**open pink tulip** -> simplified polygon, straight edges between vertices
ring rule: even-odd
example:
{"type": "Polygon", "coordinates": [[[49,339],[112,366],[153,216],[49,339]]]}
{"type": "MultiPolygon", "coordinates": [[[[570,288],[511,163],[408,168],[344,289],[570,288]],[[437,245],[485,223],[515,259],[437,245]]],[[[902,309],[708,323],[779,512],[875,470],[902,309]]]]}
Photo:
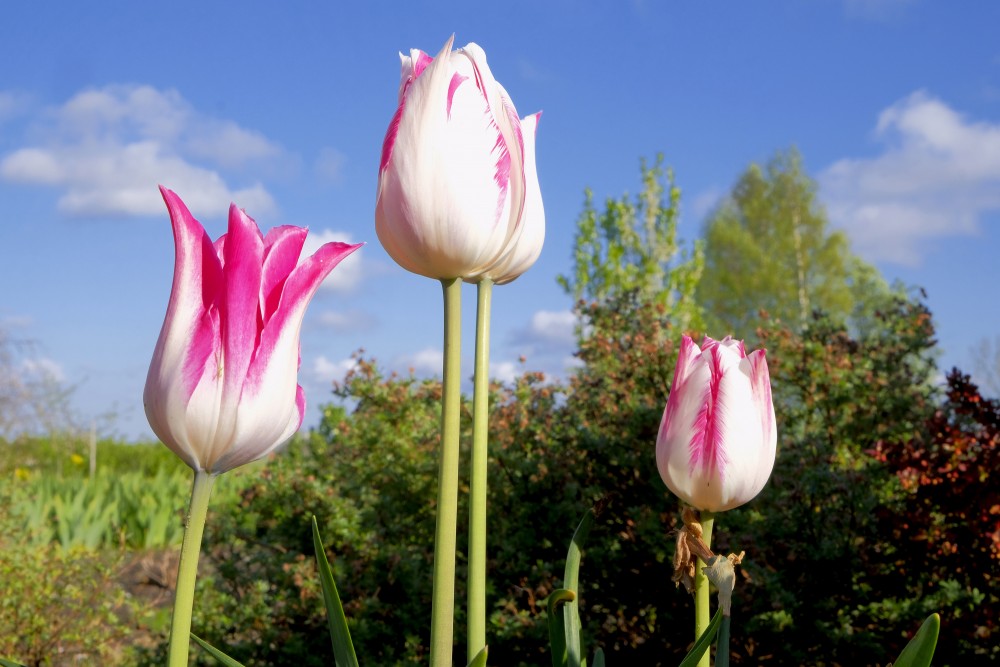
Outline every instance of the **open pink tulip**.
{"type": "Polygon", "coordinates": [[[309,258],[299,261],[307,229],[291,226],[275,227],[264,237],[254,221],[234,205],[230,207],[228,231],[214,243],[175,192],[160,187],[169,211],[175,240],[175,270],[169,304],[148,373],[143,399],[147,418],[155,434],[193,469],[220,473],[261,458],[288,439],[302,425],[306,397],[297,382],[300,330],[306,307],[322,281],[341,260],[361,246],[329,242],[309,258]]]}
{"type": "Polygon", "coordinates": [[[673,493],[697,509],[718,512],[738,507],[755,497],[765,485],[772,471],[775,459],[777,436],[768,369],[764,350],[756,350],[747,356],[743,343],[728,337],[721,341],[705,337],[701,350],[688,336],[684,335],[671,388],[657,438],[656,457],[660,475],[673,493]]]}
{"type": "Polygon", "coordinates": [[[532,265],[539,255],[544,237],[544,217],[534,160],[534,140],[538,114],[521,121],[506,91],[492,76],[482,49],[474,43],[452,52],[453,37],[434,58],[417,49],[402,58],[399,104],[385,137],[381,156],[376,208],[376,230],[381,243],[392,258],[404,268],[418,274],[439,279],[462,278],[473,282],[487,277],[497,282],[510,282],[532,265]]]}

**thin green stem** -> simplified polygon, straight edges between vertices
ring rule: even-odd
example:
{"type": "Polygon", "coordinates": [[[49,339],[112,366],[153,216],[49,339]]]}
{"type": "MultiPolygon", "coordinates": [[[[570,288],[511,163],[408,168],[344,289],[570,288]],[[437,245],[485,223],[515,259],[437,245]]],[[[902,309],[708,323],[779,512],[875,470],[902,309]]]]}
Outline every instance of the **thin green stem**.
{"type": "Polygon", "coordinates": [[[192,614],[198,563],[209,502],[216,475],[203,470],[196,470],[194,476],[190,506],[186,521],[178,572],[169,643],[169,667],[184,667],[188,664],[192,614]]]}
{"type": "MultiPolygon", "coordinates": [[[[707,565],[699,558],[696,563],[695,584],[695,640],[697,640],[709,625],[711,616],[710,610],[709,587],[709,581],[701,569],[707,565]]],[[[702,539],[707,547],[711,547],[711,542],[714,520],[714,515],[707,511],[700,511],[700,522],[703,530],[702,539]]],[[[710,657],[707,651],[699,662],[697,667],[710,667],[710,657]]]]}
{"type": "Polygon", "coordinates": [[[441,438],[433,577],[430,660],[433,667],[451,667],[453,647],[457,516],[459,467],[461,328],[461,279],[442,280],[444,299],[444,351],[441,438]]]}
{"type": "Polygon", "coordinates": [[[492,281],[484,278],[478,285],[477,320],[474,373],[473,426],[473,439],[470,466],[470,492],[468,600],[468,633],[467,656],[469,664],[486,645],[486,601],[487,521],[489,385],[489,342],[492,281]]]}

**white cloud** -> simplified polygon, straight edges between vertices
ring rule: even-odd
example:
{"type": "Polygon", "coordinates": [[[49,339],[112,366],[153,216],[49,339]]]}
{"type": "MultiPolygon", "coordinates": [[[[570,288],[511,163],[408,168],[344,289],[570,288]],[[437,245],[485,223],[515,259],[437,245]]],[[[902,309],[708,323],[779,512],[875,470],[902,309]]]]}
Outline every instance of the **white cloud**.
{"type": "Polygon", "coordinates": [[[66,379],[65,371],[59,363],[49,358],[41,357],[23,359],[21,364],[22,370],[26,375],[34,379],[59,383],[63,383],[66,379]]]}
{"type": "MultiPolygon", "coordinates": [[[[363,274],[362,254],[365,248],[359,248],[337,265],[324,281],[322,287],[338,292],[345,293],[353,292],[361,282],[363,274]]],[[[302,257],[306,257],[316,252],[322,245],[331,242],[353,243],[352,237],[349,233],[331,230],[314,231],[310,230],[302,250],[302,257]]]]}
{"type": "Polygon", "coordinates": [[[877,157],[839,160],[822,172],[819,179],[832,221],[848,232],[858,252],[872,260],[884,260],[911,266],[919,265],[934,239],[950,236],[977,234],[983,214],[1000,210],[1000,123],[974,122],[924,91],[917,91],[880,113],[874,136],[886,146],[877,157]]]}
{"type": "Polygon", "coordinates": [[[550,82],[553,78],[549,72],[541,68],[534,62],[521,56],[517,63],[517,68],[521,77],[526,81],[543,84],[550,82]]]}
{"type": "Polygon", "coordinates": [[[271,142],[258,132],[245,129],[230,121],[213,121],[200,124],[185,141],[186,150],[190,155],[208,160],[226,168],[240,168],[246,163],[279,157],[283,151],[275,144],[271,142]]]}
{"type": "Polygon", "coordinates": [[[425,349],[395,358],[391,366],[398,368],[405,368],[412,371],[415,375],[422,376],[440,376],[442,371],[444,357],[442,349],[434,348],[423,348],[425,349]]]}
{"type": "Polygon", "coordinates": [[[509,361],[500,361],[502,362],[490,363],[490,378],[506,384],[511,384],[520,375],[524,365],[509,361]]]}
{"type": "Polygon", "coordinates": [[[345,311],[325,311],[318,314],[316,318],[320,325],[331,329],[339,333],[348,333],[369,332],[377,326],[377,319],[369,313],[356,309],[345,311]]]}
{"type": "Polygon", "coordinates": [[[705,218],[718,204],[723,197],[725,197],[725,192],[717,186],[712,186],[693,197],[691,201],[690,208],[693,220],[696,224],[705,218]]]}
{"type": "Polygon", "coordinates": [[[265,215],[276,209],[272,197],[259,181],[236,189],[228,184],[219,170],[255,166],[282,155],[282,149],[257,132],[240,127],[233,121],[218,119],[199,113],[175,90],[162,91],[149,86],[114,86],[80,92],[61,106],[44,111],[31,131],[32,143],[9,153],[0,158],[0,178],[13,182],[57,187],[64,190],[58,201],[58,210],[71,215],[159,215],[164,209],[155,186],[160,183],[178,192],[195,215],[223,216],[232,201],[256,215],[265,215]]]}
{"type": "Polygon", "coordinates": [[[339,184],[342,178],[343,169],[346,162],[346,156],[335,148],[322,148],[317,158],[314,166],[316,173],[323,182],[334,184],[339,184]]]}
{"type": "Polygon", "coordinates": [[[329,383],[330,382],[343,380],[347,373],[352,370],[357,366],[357,360],[353,358],[348,358],[337,361],[333,361],[322,355],[314,360],[312,367],[312,371],[314,378],[318,381],[329,383]]]}
{"type": "Polygon", "coordinates": [[[571,345],[575,343],[575,335],[576,317],[570,310],[556,311],[541,310],[535,312],[532,316],[527,332],[528,337],[534,341],[559,344],[560,345],[571,345]]]}
{"type": "Polygon", "coordinates": [[[0,91],[0,123],[17,116],[27,111],[30,106],[31,99],[29,95],[15,91],[0,91]]]}
{"type": "Polygon", "coordinates": [[[533,313],[527,325],[522,328],[511,330],[505,338],[504,354],[507,358],[518,357],[522,360],[516,368],[510,363],[498,362],[490,370],[499,379],[507,381],[515,375],[520,375],[524,370],[540,371],[551,377],[564,377],[570,367],[565,360],[571,359],[577,343],[576,332],[577,320],[575,314],[569,310],[552,311],[540,310],[533,313]]]}
{"type": "Polygon", "coordinates": [[[543,358],[529,360],[522,356],[517,362],[505,360],[490,363],[490,378],[510,385],[527,371],[539,371],[543,373],[547,381],[564,380],[583,364],[577,357],[570,355],[547,355],[543,358]]]}

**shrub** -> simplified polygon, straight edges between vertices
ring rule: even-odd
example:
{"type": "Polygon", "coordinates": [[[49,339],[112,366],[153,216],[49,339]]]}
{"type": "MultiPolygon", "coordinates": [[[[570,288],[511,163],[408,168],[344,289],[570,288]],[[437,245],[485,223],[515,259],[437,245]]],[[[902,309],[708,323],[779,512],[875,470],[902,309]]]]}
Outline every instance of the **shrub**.
{"type": "Polygon", "coordinates": [[[29,667],[80,663],[121,664],[131,633],[129,622],[134,610],[123,589],[115,583],[119,557],[96,554],[80,547],[65,550],[53,544],[38,546],[19,540],[21,530],[4,519],[0,536],[0,579],[3,583],[3,592],[0,596],[0,656],[15,660],[29,667]]]}

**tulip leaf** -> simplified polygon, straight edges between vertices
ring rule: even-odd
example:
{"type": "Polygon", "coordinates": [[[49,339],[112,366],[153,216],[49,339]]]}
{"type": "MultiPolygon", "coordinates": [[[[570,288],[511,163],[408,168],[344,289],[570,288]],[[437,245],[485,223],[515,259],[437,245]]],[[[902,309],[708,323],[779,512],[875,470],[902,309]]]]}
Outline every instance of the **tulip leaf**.
{"type": "Polygon", "coordinates": [[[548,623],[550,640],[550,649],[553,667],[564,667],[567,663],[566,633],[564,627],[564,620],[565,604],[576,599],[576,595],[573,591],[563,588],[554,590],[547,598],[548,623]]]}
{"type": "Polygon", "coordinates": [[[592,667],[605,667],[605,659],[603,651],[601,648],[598,648],[594,655],[592,667]]]}
{"type": "Polygon", "coordinates": [[[582,556],[582,547],[597,515],[606,503],[602,501],[587,511],[579,523],[574,533],[568,550],[564,572],[563,587],[548,597],[550,641],[553,667],[585,667],[586,661],[583,653],[578,601],[579,569],[582,556]]]}
{"type": "Polygon", "coordinates": [[[708,649],[715,638],[721,624],[722,618],[722,613],[720,608],[712,618],[708,626],[696,642],[690,651],[680,664],[679,667],[695,667],[708,649]]]}
{"type": "Polygon", "coordinates": [[[487,663],[488,646],[485,646],[473,659],[468,665],[468,667],[486,667],[487,663]]]}
{"type": "Polygon", "coordinates": [[[903,650],[893,665],[897,667],[929,667],[935,651],[940,628],[940,614],[934,613],[926,619],[916,633],[903,650]]]}
{"type": "Polygon", "coordinates": [[[241,663],[227,655],[193,633],[191,633],[191,638],[207,652],[227,667],[244,667],[241,663]]]}
{"type": "Polygon", "coordinates": [[[0,667],[25,667],[25,666],[7,659],[0,658],[0,667]]]}
{"type": "Polygon", "coordinates": [[[316,518],[314,515],[312,521],[313,540],[323,593],[332,644],[337,667],[358,667],[358,662],[351,639],[346,617],[334,580],[332,570],[328,561],[321,539],[316,518]]]}
{"type": "Polygon", "coordinates": [[[731,617],[724,614],[722,617],[718,635],[715,667],[729,667],[730,663],[730,635],[731,617]]]}
{"type": "Polygon", "coordinates": [[[563,616],[567,653],[567,661],[568,667],[582,667],[585,662],[582,645],[581,630],[581,623],[579,613],[579,569],[582,556],[582,546],[594,522],[596,512],[592,509],[586,512],[573,535],[568,551],[564,574],[563,586],[576,594],[573,599],[566,603],[563,616]]]}

